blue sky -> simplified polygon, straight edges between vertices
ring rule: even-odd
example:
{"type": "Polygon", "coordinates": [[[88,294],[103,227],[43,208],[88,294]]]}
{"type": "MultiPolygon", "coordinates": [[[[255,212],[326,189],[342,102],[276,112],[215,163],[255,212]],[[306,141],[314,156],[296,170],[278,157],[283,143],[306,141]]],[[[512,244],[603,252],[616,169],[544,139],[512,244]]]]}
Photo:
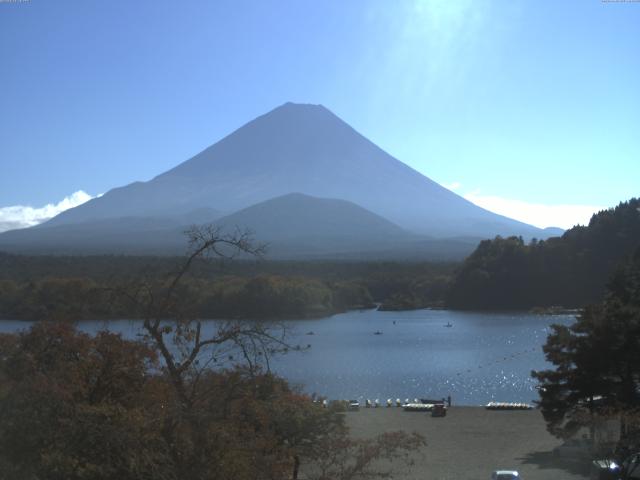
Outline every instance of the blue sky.
{"type": "Polygon", "coordinates": [[[0,207],[54,204],[80,190],[95,195],[136,180],[147,180],[185,160],[249,120],[287,101],[324,104],[379,146],[427,176],[482,205],[539,224],[571,226],[599,207],[611,206],[640,193],[640,2],[574,1],[334,1],[168,1],[150,0],[70,1],[18,0],[0,3],[0,207]]]}

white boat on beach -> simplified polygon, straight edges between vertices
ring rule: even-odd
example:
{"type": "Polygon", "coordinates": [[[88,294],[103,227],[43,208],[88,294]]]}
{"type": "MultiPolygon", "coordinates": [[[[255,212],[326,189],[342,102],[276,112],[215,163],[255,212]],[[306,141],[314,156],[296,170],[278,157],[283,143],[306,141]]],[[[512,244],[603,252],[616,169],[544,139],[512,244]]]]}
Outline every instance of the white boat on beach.
{"type": "Polygon", "coordinates": [[[488,410],[530,410],[534,408],[532,405],[526,403],[506,402],[492,402],[494,401],[488,403],[485,407],[488,410]]]}
{"type": "Polygon", "coordinates": [[[413,402],[411,403],[407,403],[402,406],[405,412],[406,411],[431,411],[435,405],[431,403],[417,403],[413,402]]]}

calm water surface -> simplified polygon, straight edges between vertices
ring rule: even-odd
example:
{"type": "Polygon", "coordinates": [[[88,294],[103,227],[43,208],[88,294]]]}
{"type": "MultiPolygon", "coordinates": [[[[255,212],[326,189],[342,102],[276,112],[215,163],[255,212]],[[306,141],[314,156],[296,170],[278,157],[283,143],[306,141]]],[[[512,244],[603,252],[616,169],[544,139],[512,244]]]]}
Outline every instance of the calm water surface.
{"type": "MultiPolygon", "coordinates": [[[[333,398],[374,399],[428,397],[442,398],[451,395],[454,403],[467,405],[482,404],[491,400],[530,402],[538,397],[530,374],[531,370],[548,368],[541,347],[545,341],[552,323],[571,324],[575,315],[542,316],[525,313],[485,313],[438,310],[423,310],[403,312],[383,312],[367,310],[350,312],[321,319],[288,321],[291,342],[312,346],[306,352],[291,352],[272,361],[272,369],[292,382],[302,385],[305,391],[333,398]]],[[[106,328],[134,339],[139,332],[140,321],[80,321],[80,329],[91,332],[106,328]]],[[[0,321],[0,331],[14,331],[29,325],[24,322],[0,321]]]]}

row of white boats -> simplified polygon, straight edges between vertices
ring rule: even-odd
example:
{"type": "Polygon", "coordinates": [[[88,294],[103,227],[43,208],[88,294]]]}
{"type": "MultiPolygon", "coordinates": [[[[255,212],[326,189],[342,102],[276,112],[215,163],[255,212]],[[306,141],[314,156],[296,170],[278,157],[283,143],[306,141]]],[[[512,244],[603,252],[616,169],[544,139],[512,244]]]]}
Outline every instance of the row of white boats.
{"type": "MultiPolygon", "coordinates": [[[[400,407],[407,411],[429,411],[433,410],[434,406],[439,404],[442,405],[446,402],[442,401],[421,399],[415,398],[413,401],[408,398],[403,402],[400,398],[392,399],[390,398],[386,400],[386,407],[400,407]]],[[[486,410],[532,410],[534,406],[526,403],[508,402],[492,402],[485,405],[486,410]]],[[[367,398],[364,403],[365,408],[377,408],[381,406],[380,399],[371,400],[367,398]]],[[[359,400],[344,401],[350,410],[358,410],[361,406],[359,400]]],[[[326,399],[321,401],[324,407],[328,407],[328,402],[326,399]]]]}
{"type": "MultiPolygon", "coordinates": [[[[427,401],[415,398],[413,401],[408,398],[403,402],[400,398],[392,399],[390,398],[386,400],[386,407],[400,407],[407,411],[431,411],[436,403],[444,404],[444,401],[441,402],[437,401],[427,401]]],[[[364,403],[365,408],[377,408],[381,406],[379,399],[372,400],[366,399],[364,403]]],[[[348,405],[349,409],[356,410],[360,408],[360,402],[356,400],[349,400],[348,405]]]]}
{"type": "Polygon", "coordinates": [[[484,407],[488,410],[530,410],[534,408],[532,405],[525,403],[501,402],[490,402],[484,407]]]}

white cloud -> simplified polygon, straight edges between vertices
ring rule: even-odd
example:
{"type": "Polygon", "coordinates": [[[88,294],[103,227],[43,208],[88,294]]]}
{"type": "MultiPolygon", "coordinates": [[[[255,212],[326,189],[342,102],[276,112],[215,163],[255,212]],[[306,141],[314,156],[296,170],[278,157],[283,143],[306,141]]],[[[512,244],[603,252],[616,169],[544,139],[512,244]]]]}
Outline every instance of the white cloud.
{"type": "Polygon", "coordinates": [[[601,206],[587,205],[558,204],[554,205],[532,203],[489,195],[483,195],[478,190],[463,195],[466,199],[479,206],[488,210],[541,228],[552,227],[559,227],[567,229],[579,224],[586,225],[593,214],[605,208],[601,206]]]}
{"type": "Polygon", "coordinates": [[[65,198],[56,204],[48,204],[42,207],[38,208],[20,205],[0,207],[0,232],[14,229],[30,227],[46,221],[64,211],[82,204],[96,197],[93,197],[85,192],[80,190],[65,198]]]}
{"type": "Polygon", "coordinates": [[[455,191],[461,188],[462,184],[459,182],[455,181],[448,184],[444,184],[443,186],[448,189],[452,191],[455,191]]]}

